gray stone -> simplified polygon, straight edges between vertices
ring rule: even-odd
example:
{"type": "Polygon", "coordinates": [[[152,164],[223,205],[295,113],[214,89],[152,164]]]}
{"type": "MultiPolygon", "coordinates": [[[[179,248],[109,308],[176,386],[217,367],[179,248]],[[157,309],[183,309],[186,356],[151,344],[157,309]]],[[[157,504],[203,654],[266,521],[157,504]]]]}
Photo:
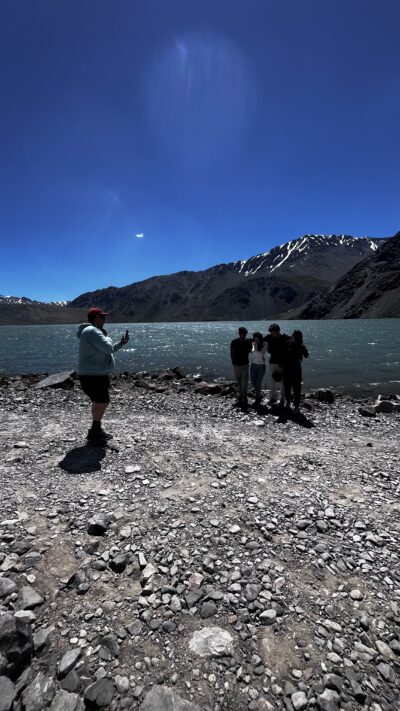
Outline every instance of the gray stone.
{"type": "Polygon", "coordinates": [[[109,565],[112,570],[117,573],[122,573],[125,569],[127,564],[127,560],[125,555],[121,554],[119,554],[113,558],[110,562],[109,565]]]}
{"type": "Polygon", "coordinates": [[[202,657],[211,656],[232,656],[234,652],[233,645],[233,638],[229,632],[217,626],[206,627],[193,633],[189,643],[189,647],[192,652],[202,657]]]}
{"type": "Polygon", "coordinates": [[[43,604],[44,601],[42,597],[37,593],[35,589],[30,586],[23,586],[20,592],[20,598],[18,602],[18,608],[21,610],[29,610],[34,608],[43,604]]]}
{"type": "Polygon", "coordinates": [[[99,513],[101,514],[96,514],[88,521],[87,531],[89,535],[101,536],[105,534],[108,529],[110,522],[109,516],[99,513]]]}
{"type": "Polygon", "coordinates": [[[73,377],[75,374],[74,370],[51,375],[47,377],[35,385],[33,389],[41,389],[49,387],[54,388],[60,388],[69,389],[74,387],[74,382],[73,377]]]}
{"type": "Polygon", "coordinates": [[[332,674],[325,674],[323,678],[324,687],[335,690],[340,694],[342,690],[343,686],[343,679],[339,675],[331,673],[332,674]]]}
{"type": "Polygon", "coordinates": [[[100,656],[103,660],[109,661],[115,657],[119,655],[120,648],[116,636],[110,633],[106,635],[101,639],[101,643],[100,656]]]}
{"type": "Polygon", "coordinates": [[[0,676],[0,711],[11,711],[15,697],[16,693],[14,684],[12,682],[9,678],[4,676],[0,676]]]}
{"type": "Polygon", "coordinates": [[[79,691],[81,686],[81,680],[79,674],[74,670],[70,671],[66,677],[61,681],[61,685],[64,690],[74,693],[79,691]]]}
{"type": "Polygon", "coordinates": [[[244,592],[247,601],[251,602],[255,600],[258,596],[261,590],[261,585],[255,584],[250,584],[250,583],[246,585],[244,592]]]}
{"type": "Polygon", "coordinates": [[[0,577],[0,598],[4,598],[17,591],[18,589],[17,585],[11,579],[4,577],[0,577]]]}
{"type": "Polygon", "coordinates": [[[48,641],[51,633],[54,631],[54,626],[50,626],[48,627],[39,629],[33,636],[33,640],[35,653],[39,651],[44,648],[48,641]]]}
{"type": "Polygon", "coordinates": [[[317,697],[317,706],[320,711],[339,711],[339,703],[340,699],[339,694],[335,691],[331,689],[325,689],[323,693],[317,697]]]}
{"type": "Polygon", "coordinates": [[[85,705],[83,701],[77,694],[73,693],[69,693],[65,690],[61,690],[56,695],[50,708],[50,711],[85,711],[85,705]]]}
{"type": "Polygon", "coordinates": [[[0,616],[0,652],[7,660],[8,669],[7,674],[12,677],[24,668],[29,661],[33,652],[33,642],[30,624],[11,615],[8,614],[0,616]]]}
{"type": "Polygon", "coordinates": [[[150,691],[146,695],[140,707],[140,711],[200,711],[200,707],[184,699],[176,694],[173,690],[166,686],[154,685],[150,691]]]}
{"type": "Polygon", "coordinates": [[[56,689],[54,679],[45,676],[42,672],[39,672],[32,682],[27,686],[22,695],[22,706],[25,711],[40,711],[50,705],[55,695],[56,689]]]}
{"type": "Polygon", "coordinates": [[[209,600],[207,601],[206,601],[202,604],[200,612],[200,616],[204,619],[209,618],[213,616],[217,613],[217,606],[213,600],[209,600]]]}
{"type": "Polygon", "coordinates": [[[296,711],[301,711],[306,708],[308,703],[306,694],[302,691],[296,691],[296,692],[292,694],[291,699],[293,707],[296,711]]]}
{"type": "Polygon", "coordinates": [[[129,678],[125,676],[117,675],[116,676],[114,680],[116,688],[118,693],[122,695],[127,694],[130,688],[130,685],[129,678]]]}
{"type": "Polygon", "coordinates": [[[269,625],[273,624],[276,620],[277,615],[276,610],[272,609],[269,609],[262,612],[259,619],[263,625],[269,625]]]}
{"type": "Polygon", "coordinates": [[[86,705],[91,705],[98,709],[110,705],[115,693],[115,689],[112,683],[107,678],[103,677],[87,687],[85,691],[84,697],[86,705]]]}
{"type": "Polygon", "coordinates": [[[62,678],[68,674],[72,670],[76,664],[82,653],[82,650],[79,648],[74,648],[65,653],[59,663],[58,668],[58,677],[62,678]]]}
{"type": "Polygon", "coordinates": [[[377,665],[377,668],[381,676],[387,681],[393,683],[395,680],[396,676],[394,671],[390,665],[382,662],[377,665]]]}
{"type": "Polygon", "coordinates": [[[390,414],[391,413],[395,410],[395,404],[387,400],[378,400],[375,404],[375,411],[378,413],[390,414]]]}
{"type": "Polygon", "coordinates": [[[376,417],[376,410],[374,406],[360,406],[358,409],[359,414],[360,414],[365,417],[376,417]]]}

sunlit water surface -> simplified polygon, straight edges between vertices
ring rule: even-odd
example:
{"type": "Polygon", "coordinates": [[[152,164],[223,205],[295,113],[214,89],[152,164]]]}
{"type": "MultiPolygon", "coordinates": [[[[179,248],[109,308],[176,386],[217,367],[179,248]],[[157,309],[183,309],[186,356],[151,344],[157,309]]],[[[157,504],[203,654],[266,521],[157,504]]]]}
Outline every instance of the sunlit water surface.
{"type": "MultiPolygon", "coordinates": [[[[304,362],[303,371],[304,387],[334,387],[349,393],[400,392],[400,319],[381,319],[376,320],[294,321],[280,323],[282,330],[289,333],[296,328],[303,330],[305,342],[310,352],[310,358],[304,362]]],[[[107,324],[108,334],[117,341],[127,328],[131,334],[128,346],[116,354],[117,371],[153,370],[181,365],[190,373],[201,373],[207,379],[222,376],[232,378],[232,372],[229,355],[229,343],[236,336],[239,323],[227,322],[190,323],[107,324]]],[[[76,336],[77,327],[73,325],[49,325],[45,326],[0,326],[0,374],[22,374],[31,372],[50,373],[76,368],[79,341],[76,336]]],[[[268,321],[246,322],[250,335],[255,331],[267,332],[268,321]]]]}

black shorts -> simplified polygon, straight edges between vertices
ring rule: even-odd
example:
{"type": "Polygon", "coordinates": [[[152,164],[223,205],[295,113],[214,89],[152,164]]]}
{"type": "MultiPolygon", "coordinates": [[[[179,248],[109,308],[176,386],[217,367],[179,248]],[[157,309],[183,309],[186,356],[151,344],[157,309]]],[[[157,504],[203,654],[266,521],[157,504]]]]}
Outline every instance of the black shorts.
{"type": "Polygon", "coordinates": [[[84,393],[89,396],[89,397],[92,402],[102,404],[110,402],[109,391],[110,383],[110,379],[108,375],[81,375],[79,378],[84,393]]]}

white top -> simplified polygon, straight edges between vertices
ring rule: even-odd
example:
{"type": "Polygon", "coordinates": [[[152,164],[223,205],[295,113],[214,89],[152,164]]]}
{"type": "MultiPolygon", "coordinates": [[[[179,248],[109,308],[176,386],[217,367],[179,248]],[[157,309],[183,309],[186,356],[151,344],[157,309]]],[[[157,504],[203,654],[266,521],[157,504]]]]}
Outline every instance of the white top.
{"type": "Polygon", "coordinates": [[[262,346],[264,347],[260,350],[255,350],[255,347],[253,343],[253,348],[251,353],[250,356],[250,362],[254,364],[264,365],[265,363],[265,355],[267,348],[267,346],[262,346]]]}

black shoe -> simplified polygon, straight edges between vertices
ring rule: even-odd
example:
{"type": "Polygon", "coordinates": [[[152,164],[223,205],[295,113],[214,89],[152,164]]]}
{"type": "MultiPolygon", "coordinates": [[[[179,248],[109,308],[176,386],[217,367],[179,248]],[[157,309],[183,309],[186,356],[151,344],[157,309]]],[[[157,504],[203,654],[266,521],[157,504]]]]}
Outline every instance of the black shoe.
{"type": "Polygon", "coordinates": [[[93,442],[100,443],[104,443],[108,440],[112,439],[113,435],[107,433],[101,428],[94,430],[91,428],[88,432],[87,437],[88,441],[93,442]]]}

